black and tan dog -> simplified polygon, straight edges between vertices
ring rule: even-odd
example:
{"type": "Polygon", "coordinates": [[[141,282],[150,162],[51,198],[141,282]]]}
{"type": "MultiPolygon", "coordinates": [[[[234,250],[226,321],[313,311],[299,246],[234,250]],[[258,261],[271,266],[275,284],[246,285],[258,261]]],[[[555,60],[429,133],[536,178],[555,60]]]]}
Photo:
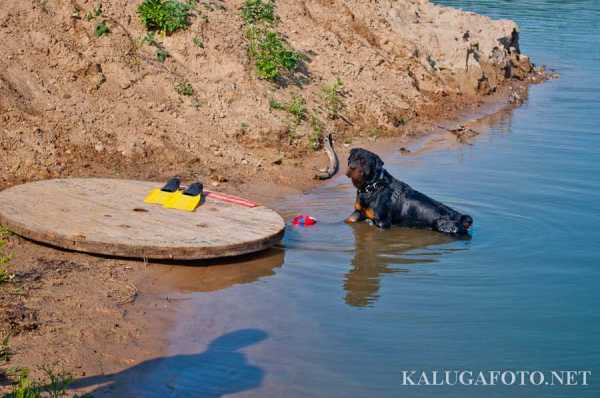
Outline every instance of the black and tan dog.
{"type": "Polygon", "coordinates": [[[418,227],[432,229],[444,233],[462,235],[467,234],[474,220],[468,215],[464,215],[441,203],[436,201],[413,189],[407,184],[396,179],[383,168],[384,163],[379,156],[365,149],[356,148],[351,150],[348,162],[348,170],[346,175],[352,180],[354,186],[358,189],[355,205],[355,210],[345,221],[350,223],[369,219],[380,228],[388,228],[392,225],[397,225],[409,227],[418,227]]]}

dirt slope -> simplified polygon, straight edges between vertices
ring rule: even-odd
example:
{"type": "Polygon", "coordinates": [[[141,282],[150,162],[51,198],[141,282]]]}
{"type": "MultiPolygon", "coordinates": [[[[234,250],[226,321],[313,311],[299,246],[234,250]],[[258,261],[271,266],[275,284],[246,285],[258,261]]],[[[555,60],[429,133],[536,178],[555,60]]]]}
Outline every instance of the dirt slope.
{"type": "Polygon", "coordinates": [[[527,58],[518,54],[518,29],[512,21],[493,21],[486,17],[434,5],[424,0],[371,1],[345,0],[278,0],[276,10],[280,20],[276,27],[292,47],[306,56],[303,84],[277,84],[256,78],[253,61],[248,58],[243,20],[240,15],[241,0],[221,2],[202,0],[190,20],[189,28],[158,39],[170,55],[163,64],[156,59],[155,48],[141,42],[146,32],[135,12],[140,1],[102,0],[102,15],[89,21],[84,17],[100,3],[82,0],[3,0],[0,9],[0,161],[0,187],[27,180],[68,175],[99,175],[149,178],[177,173],[220,181],[241,182],[251,177],[283,179],[278,159],[294,167],[310,153],[309,138],[316,134],[308,118],[295,127],[288,112],[269,109],[270,99],[288,102],[296,95],[304,98],[308,112],[322,123],[325,131],[334,131],[341,143],[359,135],[408,134],[416,120],[434,118],[494,92],[507,78],[525,78],[532,68],[527,58]],[[334,121],[327,117],[320,88],[338,78],[343,82],[341,117],[334,121]],[[174,87],[183,81],[192,84],[194,96],[179,96],[174,87]],[[99,38],[94,35],[94,27],[103,19],[111,32],[99,38]],[[194,44],[194,37],[202,41],[203,49],[194,44]]]}

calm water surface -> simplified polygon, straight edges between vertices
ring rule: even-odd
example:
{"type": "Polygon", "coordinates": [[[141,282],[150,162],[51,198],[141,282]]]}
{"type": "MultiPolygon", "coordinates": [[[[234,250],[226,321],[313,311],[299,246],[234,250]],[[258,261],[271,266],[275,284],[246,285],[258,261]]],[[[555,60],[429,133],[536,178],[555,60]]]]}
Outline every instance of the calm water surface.
{"type": "Polygon", "coordinates": [[[549,65],[561,74],[561,79],[531,88],[527,103],[499,120],[472,145],[408,158],[394,153],[385,156],[386,168],[394,175],[426,193],[474,216],[475,224],[472,240],[459,241],[431,232],[398,229],[382,232],[366,225],[348,226],[340,222],[351,210],[355,190],[341,177],[320,189],[277,205],[286,218],[301,211],[315,215],[321,222],[314,228],[289,228],[283,247],[236,264],[207,268],[170,268],[163,272],[183,282],[181,297],[190,300],[178,314],[179,321],[172,333],[172,355],[133,367],[120,374],[129,378],[127,394],[117,382],[112,393],[146,397],[219,397],[230,394],[253,397],[600,397],[600,96],[600,1],[549,1],[450,0],[441,2],[499,18],[514,18],[522,28],[521,48],[538,63],[549,65]],[[402,369],[536,370],[571,369],[592,370],[590,387],[402,387],[402,369]]]}

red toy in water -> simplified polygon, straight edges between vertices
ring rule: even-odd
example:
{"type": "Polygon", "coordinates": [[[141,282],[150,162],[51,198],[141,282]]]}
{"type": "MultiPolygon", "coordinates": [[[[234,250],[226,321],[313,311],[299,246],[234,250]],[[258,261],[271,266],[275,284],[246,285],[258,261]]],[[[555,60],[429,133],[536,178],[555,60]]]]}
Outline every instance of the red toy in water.
{"type": "Polygon", "coordinates": [[[303,225],[308,226],[316,224],[316,219],[308,215],[296,215],[292,220],[292,224],[295,225],[303,225]]]}

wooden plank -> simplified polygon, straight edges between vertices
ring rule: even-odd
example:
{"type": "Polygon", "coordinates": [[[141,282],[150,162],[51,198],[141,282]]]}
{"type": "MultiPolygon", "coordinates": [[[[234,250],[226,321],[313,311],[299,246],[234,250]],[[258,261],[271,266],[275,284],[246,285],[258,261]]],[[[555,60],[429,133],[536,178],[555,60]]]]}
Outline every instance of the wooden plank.
{"type": "Polygon", "coordinates": [[[20,235],[33,240],[76,251],[123,257],[188,260],[214,258],[244,254],[265,249],[279,242],[283,236],[285,225],[283,219],[275,212],[263,206],[250,208],[209,198],[193,213],[163,208],[159,205],[148,205],[143,202],[144,198],[151,189],[161,187],[162,183],[126,180],[91,178],[72,178],[41,181],[13,187],[0,192],[0,223],[20,235]]]}

